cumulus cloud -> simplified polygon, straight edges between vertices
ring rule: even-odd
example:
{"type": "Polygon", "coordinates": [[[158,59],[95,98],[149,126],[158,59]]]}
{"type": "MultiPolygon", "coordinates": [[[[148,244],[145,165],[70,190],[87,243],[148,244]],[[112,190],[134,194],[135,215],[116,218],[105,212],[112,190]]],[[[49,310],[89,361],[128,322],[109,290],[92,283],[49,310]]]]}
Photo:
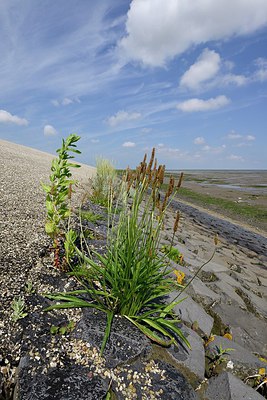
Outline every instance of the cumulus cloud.
{"type": "Polygon", "coordinates": [[[194,140],[194,144],[199,145],[203,145],[205,143],[205,139],[202,137],[196,137],[194,140]]]}
{"type": "Polygon", "coordinates": [[[121,145],[124,147],[131,148],[136,146],[137,145],[133,142],[130,141],[126,142],[125,142],[121,145]]]}
{"type": "Polygon", "coordinates": [[[157,66],[163,66],[167,60],[181,54],[191,46],[215,40],[227,39],[235,35],[242,35],[251,33],[267,24],[267,0],[221,0],[199,0],[195,2],[171,0],[166,1],[158,0],[132,0],[127,16],[126,27],[127,35],[119,42],[119,47],[127,58],[140,61],[146,65],[157,66]]]}
{"type": "Polygon", "coordinates": [[[214,77],[218,73],[220,66],[221,59],[219,54],[214,51],[207,49],[205,49],[200,56],[196,62],[192,65],[190,67],[184,74],[181,79],[180,85],[187,87],[191,89],[195,89],[199,88],[200,84],[214,77]]]}
{"type": "Polygon", "coordinates": [[[115,115],[108,118],[108,124],[112,127],[116,126],[122,123],[132,121],[141,118],[141,114],[136,112],[130,113],[127,112],[123,110],[119,111],[115,114],[115,115]]]}
{"type": "Polygon", "coordinates": [[[53,136],[57,135],[57,132],[55,128],[51,125],[45,125],[44,130],[44,135],[47,136],[53,136]]]}
{"type": "Polygon", "coordinates": [[[207,100],[200,99],[196,98],[190,99],[180,103],[177,105],[177,109],[178,109],[185,112],[194,112],[205,111],[214,110],[218,109],[227,105],[230,101],[226,96],[222,95],[215,98],[211,98],[207,100]]]}
{"type": "Polygon", "coordinates": [[[232,73],[225,73],[224,70],[226,69],[228,70],[233,68],[233,64],[228,62],[227,61],[223,62],[219,54],[212,50],[204,49],[204,50],[199,57],[195,63],[190,66],[188,70],[184,73],[180,81],[180,86],[185,87],[192,90],[197,90],[203,87],[204,84],[208,84],[208,87],[217,86],[224,86],[234,84],[232,85],[241,86],[249,82],[249,78],[243,75],[236,75],[232,73]]]}
{"type": "Polygon", "coordinates": [[[24,126],[28,125],[28,123],[27,119],[23,118],[21,118],[8,112],[4,110],[0,110],[0,123],[13,123],[17,125],[24,125],[24,126]]]}

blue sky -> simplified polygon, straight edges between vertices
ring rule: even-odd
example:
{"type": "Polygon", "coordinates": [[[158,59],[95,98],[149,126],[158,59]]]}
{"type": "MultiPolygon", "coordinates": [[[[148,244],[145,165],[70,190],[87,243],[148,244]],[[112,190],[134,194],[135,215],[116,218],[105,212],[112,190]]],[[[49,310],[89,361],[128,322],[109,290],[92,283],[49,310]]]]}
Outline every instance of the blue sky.
{"type": "Polygon", "coordinates": [[[186,0],[86,0],[1,0],[0,8],[0,138],[53,153],[61,143],[61,138],[75,132],[82,137],[79,147],[83,151],[79,161],[94,165],[97,155],[112,160],[118,168],[135,167],[152,147],[156,147],[158,160],[170,169],[267,169],[267,0],[197,0],[193,2],[186,0]]]}

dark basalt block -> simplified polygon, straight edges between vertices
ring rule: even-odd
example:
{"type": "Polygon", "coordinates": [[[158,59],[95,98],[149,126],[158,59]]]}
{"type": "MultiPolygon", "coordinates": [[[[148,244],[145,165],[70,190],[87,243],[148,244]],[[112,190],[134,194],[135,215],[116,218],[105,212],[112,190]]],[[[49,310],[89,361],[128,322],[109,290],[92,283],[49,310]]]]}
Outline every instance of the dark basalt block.
{"type": "MultiPolygon", "coordinates": [[[[104,352],[104,356],[106,360],[106,366],[109,368],[125,363],[129,363],[139,357],[147,358],[151,351],[151,341],[133,325],[124,318],[119,316],[115,316],[112,325],[111,333],[104,352]]],[[[100,348],[103,340],[106,327],[106,314],[97,310],[91,309],[83,309],[83,316],[75,331],[75,336],[80,339],[87,342],[92,346],[100,348]]]]}
{"type": "Polygon", "coordinates": [[[107,392],[108,388],[108,381],[101,378],[100,376],[91,374],[88,368],[73,364],[71,366],[60,369],[53,368],[46,374],[39,374],[33,375],[29,374],[29,361],[28,357],[24,357],[21,361],[19,369],[20,380],[14,395],[13,400],[76,400],[98,400],[103,398],[107,392]]]}

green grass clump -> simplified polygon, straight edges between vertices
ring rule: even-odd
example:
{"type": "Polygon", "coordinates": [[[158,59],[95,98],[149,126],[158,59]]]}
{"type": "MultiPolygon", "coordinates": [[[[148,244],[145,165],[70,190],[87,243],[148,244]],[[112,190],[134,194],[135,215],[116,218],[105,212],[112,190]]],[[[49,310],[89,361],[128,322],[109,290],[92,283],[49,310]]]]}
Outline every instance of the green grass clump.
{"type": "Polygon", "coordinates": [[[97,170],[96,175],[92,182],[92,190],[93,188],[91,199],[94,203],[107,207],[108,205],[108,199],[110,194],[110,190],[113,190],[115,187],[116,178],[117,176],[115,168],[109,160],[98,158],[96,161],[96,166],[97,170]]]}
{"type": "MultiPolygon", "coordinates": [[[[75,276],[83,283],[84,289],[73,292],[50,294],[46,296],[61,303],[50,306],[46,310],[77,307],[91,307],[105,312],[107,316],[107,322],[105,334],[101,349],[102,354],[109,337],[113,319],[115,315],[119,314],[136,326],[146,335],[154,341],[164,346],[174,344],[178,346],[177,338],[181,339],[186,345],[190,346],[177,324],[179,320],[172,310],[181,300],[176,299],[170,304],[163,303],[163,297],[173,291],[174,287],[173,279],[168,278],[169,271],[165,256],[159,252],[161,236],[165,214],[173,195],[180,186],[181,178],[175,187],[174,177],[170,177],[169,185],[164,198],[160,200],[160,188],[163,183],[165,167],[161,165],[157,168],[153,150],[150,161],[146,164],[146,155],[135,171],[128,170],[121,181],[120,187],[117,193],[117,201],[114,208],[121,207],[118,222],[109,221],[108,226],[107,250],[104,256],[93,250],[93,258],[76,249],[81,265],[91,272],[83,274],[83,268],[78,268],[79,273],[75,276]],[[89,294],[91,301],[86,300],[81,296],[85,293],[89,294]]],[[[108,198],[109,218],[113,219],[111,211],[114,207],[114,191],[110,190],[108,198]]],[[[177,214],[173,229],[174,235],[177,229],[179,219],[177,214]]]]}

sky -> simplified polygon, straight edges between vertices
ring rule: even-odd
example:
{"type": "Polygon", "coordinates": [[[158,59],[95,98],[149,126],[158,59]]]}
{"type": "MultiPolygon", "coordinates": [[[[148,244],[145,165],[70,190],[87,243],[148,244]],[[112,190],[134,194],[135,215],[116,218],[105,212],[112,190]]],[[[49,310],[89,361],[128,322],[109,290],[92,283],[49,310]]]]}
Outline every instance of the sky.
{"type": "Polygon", "coordinates": [[[61,139],[72,132],[81,136],[78,146],[82,153],[78,160],[93,166],[98,157],[109,158],[117,168],[135,167],[142,159],[144,154],[155,147],[158,161],[169,169],[267,169],[267,0],[98,0],[41,0],[0,0],[0,139],[6,140],[52,153],[61,145],[61,139]]]}

